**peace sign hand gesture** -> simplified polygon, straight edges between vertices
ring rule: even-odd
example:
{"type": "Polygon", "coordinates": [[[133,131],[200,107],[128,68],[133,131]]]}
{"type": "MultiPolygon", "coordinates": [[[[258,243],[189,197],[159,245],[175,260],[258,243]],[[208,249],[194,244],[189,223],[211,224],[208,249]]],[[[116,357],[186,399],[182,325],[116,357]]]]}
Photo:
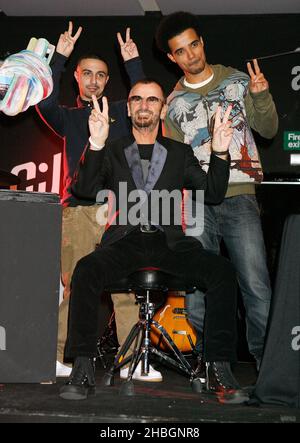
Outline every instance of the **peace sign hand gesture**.
{"type": "Polygon", "coordinates": [[[129,26],[126,30],[126,41],[124,42],[120,33],[118,31],[117,36],[117,37],[120,47],[121,52],[124,62],[125,62],[139,56],[138,50],[136,45],[130,36],[130,29],[129,26]]]}
{"type": "Polygon", "coordinates": [[[250,62],[247,63],[247,67],[250,77],[249,88],[250,92],[254,93],[258,93],[268,89],[269,87],[268,81],[265,79],[264,75],[260,70],[257,60],[258,59],[253,59],[254,72],[250,62]]]}
{"type": "Polygon", "coordinates": [[[103,110],[101,111],[96,96],[92,95],[93,104],[94,108],[91,113],[89,119],[89,128],[92,141],[98,146],[103,146],[107,139],[109,131],[109,123],[108,106],[108,102],[106,97],[102,97],[103,110]]]}
{"type": "Polygon", "coordinates": [[[227,155],[230,144],[232,139],[233,129],[229,120],[230,113],[232,109],[231,104],[227,109],[222,120],[221,115],[221,110],[222,110],[221,106],[218,106],[215,116],[215,120],[213,132],[212,144],[212,148],[213,152],[217,155],[227,155]]]}
{"type": "Polygon", "coordinates": [[[56,52],[66,57],[69,57],[72,52],[74,48],[74,46],[82,31],[82,27],[80,26],[77,31],[75,35],[72,37],[73,29],[73,25],[72,21],[69,21],[69,26],[68,31],[66,31],[62,34],[60,35],[56,48],[56,52]]]}

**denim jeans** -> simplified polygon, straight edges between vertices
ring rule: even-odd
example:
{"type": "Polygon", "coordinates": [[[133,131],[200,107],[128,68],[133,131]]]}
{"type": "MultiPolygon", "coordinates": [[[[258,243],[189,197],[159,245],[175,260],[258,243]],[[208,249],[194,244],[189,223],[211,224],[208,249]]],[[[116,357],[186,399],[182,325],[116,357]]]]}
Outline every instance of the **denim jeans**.
{"type": "MultiPolygon", "coordinates": [[[[271,290],[269,276],[266,263],[266,255],[258,205],[254,195],[241,195],[225,199],[219,206],[205,206],[204,213],[204,232],[199,238],[204,248],[219,255],[221,238],[224,240],[230,258],[235,267],[246,313],[246,331],[249,350],[256,360],[260,361],[262,356],[271,297],[271,290]]],[[[198,290],[194,293],[186,295],[186,306],[189,319],[197,331],[197,335],[201,337],[204,322],[205,310],[204,293],[201,298],[198,290]]],[[[200,342],[196,346],[199,348],[200,342]]]]}

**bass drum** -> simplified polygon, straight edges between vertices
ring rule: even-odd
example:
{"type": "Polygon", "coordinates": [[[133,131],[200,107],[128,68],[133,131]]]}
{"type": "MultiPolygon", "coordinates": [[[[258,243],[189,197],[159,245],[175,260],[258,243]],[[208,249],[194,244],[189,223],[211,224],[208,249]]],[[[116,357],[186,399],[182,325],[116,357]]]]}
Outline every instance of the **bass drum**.
{"type": "MultiPolygon", "coordinates": [[[[187,318],[187,313],[185,307],[185,293],[179,292],[173,292],[168,294],[165,304],[157,311],[152,318],[162,326],[163,326],[181,352],[189,353],[193,351],[196,341],[196,333],[193,327],[187,318]]],[[[162,335],[158,329],[152,324],[151,329],[151,341],[153,345],[164,351],[168,351],[169,347],[162,337],[162,335]]]]}

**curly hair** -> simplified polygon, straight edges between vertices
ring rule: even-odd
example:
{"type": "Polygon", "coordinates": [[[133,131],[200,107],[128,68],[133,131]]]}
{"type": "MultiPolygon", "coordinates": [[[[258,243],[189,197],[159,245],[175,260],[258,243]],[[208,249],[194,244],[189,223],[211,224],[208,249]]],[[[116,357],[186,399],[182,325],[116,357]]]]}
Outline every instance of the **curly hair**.
{"type": "Polygon", "coordinates": [[[155,39],[158,47],[162,52],[168,53],[170,50],[168,43],[169,40],[175,36],[180,34],[186,30],[190,28],[194,29],[198,36],[201,37],[200,27],[197,16],[187,12],[182,11],[178,11],[167,16],[163,18],[158,27],[156,31],[155,39]]]}

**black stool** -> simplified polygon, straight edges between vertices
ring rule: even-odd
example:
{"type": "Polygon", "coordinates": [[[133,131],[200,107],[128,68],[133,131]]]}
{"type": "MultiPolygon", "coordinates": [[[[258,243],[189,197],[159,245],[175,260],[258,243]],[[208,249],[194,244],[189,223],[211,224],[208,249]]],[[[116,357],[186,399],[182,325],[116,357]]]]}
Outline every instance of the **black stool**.
{"type": "Polygon", "coordinates": [[[140,361],[142,365],[142,374],[147,375],[149,372],[149,356],[153,354],[182,372],[189,377],[192,387],[195,392],[201,392],[200,369],[200,365],[194,370],[186,358],[181,352],[163,326],[154,320],[153,317],[156,307],[163,304],[164,298],[164,294],[169,291],[181,291],[192,292],[195,288],[189,287],[183,282],[174,276],[155,268],[146,268],[138,271],[112,285],[106,289],[109,293],[130,292],[134,292],[136,297],[136,302],[140,305],[139,316],[139,320],[132,328],[127,338],[116,356],[112,365],[103,378],[103,384],[111,387],[114,383],[114,372],[130,361],[130,365],[127,378],[121,385],[120,393],[124,395],[130,396],[134,395],[134,388],[132,377],[137,366],[140,361]],[[169,353],[164,352],[151,345],[150,334],[152,325],[160,332],[162,340],[167,344],[170,351],[169,353]],[[134,349],[132,354],[125,358],[124,357],[134,340],[136,340],[134,349]]]}

